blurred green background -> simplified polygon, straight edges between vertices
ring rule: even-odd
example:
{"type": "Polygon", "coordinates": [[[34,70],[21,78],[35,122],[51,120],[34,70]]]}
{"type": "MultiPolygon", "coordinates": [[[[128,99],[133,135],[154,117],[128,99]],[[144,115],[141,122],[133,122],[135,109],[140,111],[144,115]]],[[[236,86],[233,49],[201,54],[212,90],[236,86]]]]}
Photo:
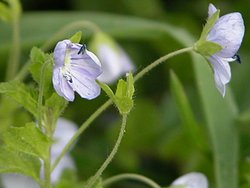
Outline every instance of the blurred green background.
{"type": "MultiPolygon", "coordinates": [[[[228,154],[232,151],[232,156],[222,159],[229,163],[235,161],[231,167],[237,169],[239,173],[239,184],[246,187],[250,187],[250,166],[249,162],[250,150],[250,131],[249,127],[250,117],[250,82],[249,73],[250,69],[249,58],[250,40],[248,35],[250,0],[241,0],[237,1],[231,0],[212,1],[200,0],[106,0],[53,0],[22,0],[23,12],[21,23],[22,51],[22,63],[26,62],[29,57],[29,52],[32,46],[40,46],[64,25],[79,20],[90,20],[99,25],[102,29],[113,37],[128,53],[139,70],[166,53],[176,50],[185,46],[186,42],[181,40],[197,40],[207,17],[208,4],[212,3],[221,10],[221,15],[234,11],[241,12],[245,23],[246,33],[239,53],[243,64],[231,63],[232,73],[232,80],[229,85],[232,92],[228,92],[226,99],[222,99],[214,85],[212,71],[205,79],[212,83],[212,87],[208,87],[209,92],[202,90],[206,85],[200,86],[198,68],[192,62],[192,58],[187,54],[179,56],[168,61],[150,73],[136,84],[135,106],[129,117],[126,134],[116,157],[103,174],[104,179],[113,175],[126,172],[142,174],[151,178],[161,185],[167,186],[177,177],[187,172],[198,171],[205,173],[208,177],[212,188],[216,183],[215,160],[214,153],[218,152],[214,147],[214,138],[219,136],[212,133],[211,124],[215,126],[215,132],[226,135],[228,131],[216,132],[216,128],[228,123],[223,122],[215,125],[209,119],[214,120],[214,116],[219,119],[230,119],[233,128],[229,130],[234,133],[239,147],[230,151],[230,139],[225,141],[228,154]],[[185,101],[183,97],[179,100],[175,90],[175,85],[173,79],[171,88],[170,70],[174,71],[182,84],[190,106],[191,116],[185,117],[186,111],[179,101],[185,101]],[[189,120],[193,122],[191,128],[198,127],[198,134],[191,135],[196,132],[186,125],[189,120]],[[236,115],[232,118],[228,111],[235,111],[236,115]],[[164,32],[165,25],[170,26],[170,31],[164,32]],[[175,32],[179,40],[173,37],[175,32]],[[209,108],[209,103],[216,105],[209,108]],[[186,37],[186,32],[191,38],[186,37]]],[[[96,120],[79,140],[72,152],[77,168],[79,180],[84,180],[93,175],[110,152],[117,136],[120,122],[118,113],[113,106],[96,120]]],[[[74,103],[70,103],[63,116],[74,121],[79,125],[107,99],[104,93],[100,98],[93,101],[85,101],[78,97],[74,103]]],[[[1,79],[4,78],[5,63],[11,52],[10,44],[11,38],[10,27],[4,23],[0,23],[0,57],[1,79]]],[[[12,122],[16,124],[31,118],[20,109],[12,122]]],[[[143,185],[128,181],[124,181],[112,187],[143,187],[143,185]]],[[[84,36],[84,42],[91,40],[91,33],[83,28],[84,36]]],[[[75,32],[73,31],[65,36],[70,36],[75,32]]]]}

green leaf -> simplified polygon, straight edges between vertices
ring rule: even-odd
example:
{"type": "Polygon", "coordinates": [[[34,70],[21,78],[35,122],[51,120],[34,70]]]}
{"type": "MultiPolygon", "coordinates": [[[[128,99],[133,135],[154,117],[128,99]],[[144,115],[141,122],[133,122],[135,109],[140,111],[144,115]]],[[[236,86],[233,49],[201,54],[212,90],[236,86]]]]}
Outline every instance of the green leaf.
{"type": "Polygon", "coordinates": [[[71,42],[74,43],[79,43],[81,41],[82,33],[83,32],[79,31],[75,33],[70,39],[71,42]]]}
{"type": "Polygon", "coordinates": [[[184,91],[184,89],[180,81],[176,75],[172,70],[170,74],[171,78],[171,92],[174,96],[180,113],[185,130],[188,136],[191,137],[194,146],[198,147],[199,149],[204,151],[208,149],[207,143],[205,142],[205,138],[206,138],[201,128],[196,120],[188,99],[184,91]]]}
{"type": "Polygon", "coordinates": [[[45,134],[41,132],[39,128],[37,128],[35,123],[29,123],[22,127],[14,127],[7,129],[8,130],[3,133],[3,140],[6,145],[13,150],[29,154],[29,155],[33,155],[40,158],[45,159],[47,156],[49,149],[50,146],[52,142],[47,138],[45,134]]]}
{"type": "Polygon", "coordinates": [[[0,92],[9,96],[21,105],[28,111],[36,117],[37,117],[37,102],[36,98],[37,96],[34,97],[34,94],[35,95],[33,91],[22,83],[21,83],[17,81],[12,81],[10,82],[0,83],[0,92]]]}
{"type": "Polygon", "coordinates": [[[211,30],[216,22],[219,18],[220,10],[218,9],[207,21],[206,25],[205,25],[201,34],[201,36],[199,40],[202,41],[206,40],[208,34],[211,30]]]}
{"type": "Polygon", "coordinates": [[[33,177],[37,182],[39,182],[40,176],[40,168],[41,164],[40,160],[36,157],[25,153],[12,150],[6,147],[1,146],[0,149],[0,173],[20,173],[29,176],[33,177]]]}
{"type": "Polygon", "coordinates": [[[197,52],[205,56],[211,56],[216,53],[221,51],[223,48],[222,46],[217,43],[209,41],[198,41],[195,45],[195,47],[194,47],[197,52]]]}
{"type": "Polygon", "coordinates": [[[42,67],[45,66],[44,86],[44,95],[46,98],[50,97],[54,90],[53,91],[52,80],[52,71],[53,67],[52,63],[50,63],[53,59],[51,55],[45,53],[40,49],[36,47],[33,47],[30,54],[31,62],[29,69],[31,74],[33,78],[38,84],[40,83],[42,67]],[[47,63],[46,65],[44,64],[47,63]]]}

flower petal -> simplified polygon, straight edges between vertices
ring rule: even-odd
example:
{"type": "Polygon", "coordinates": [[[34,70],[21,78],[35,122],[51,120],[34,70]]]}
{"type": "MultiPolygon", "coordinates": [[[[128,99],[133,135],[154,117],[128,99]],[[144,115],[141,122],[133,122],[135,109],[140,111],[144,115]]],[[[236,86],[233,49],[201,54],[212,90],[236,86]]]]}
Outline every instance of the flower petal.
{"type": "Polygon", "coordinates": [[[54,54],[55,64],[57,66],[63,66],[64,64],[65,58],[67,47],[71,42],[68,40],[65,40],[58,42],[54,50],[54,54]]]}
{"type": "Polygon", "coordinates": [[[86,52],[82,55],[75,55],[71,57],[71,65],[70,67],[71,71],[76,71],[81,72],[87,74],[91,77],[95,78],[101,74],[102,73],[102,69],[100,63],[98,59],[93,53],[86,50],[86,52]]]}
{"type": "Polygon", "coordinates": [[[69,83],[73,89],[75,91],[83,98],[89,99],[90,100],[96,98],[100,93],[100,86],[94,81],[96,80],[85,73],[87,72],[84,72],[79,69],[75,69],[73,72],[73,70],[71,71],[72,77],[72,83],[69,83]]]}
{"type": "Polygon", "coordinates": [[[240,13],[230,13],[219,18],[219,19],[211,30],[208,36],[207,40],[215,42],[223,46],[223,50],[221,52],[217,53],[217,55],[225,58],[229,58],[234,56],[237,52],[240,46],[241,45],[245,30],[244,23],[242,17],[240,13]]]}
{"type": "Polygon", "coordinates": [[[214,71],[214,76],[216,84],[217,87],[220,92],[223,96],[225,96],[226,88],[225,90],[225,85],[230,82],[231,76],[231,70],[228,62],[225,60],[215,55],[211,57],[210,56],[209,60],[211,63],[213,67],[214,71]]]}
{"type": "Polygon", "coordinates": [[[206,177],[201,173],[195,172],[191,172],[193,173],[189,173],[180,177],[174,181],[171,185],[177,186],[178,185],[182,185],[187,187],[185,188],[208,188],[208,182],[206,177]]]}
{"type": "Polygon", "coordinates": [[[217,10],[217,9],[214,5],[210,3],[209,5],[208,12],[208,20],[217,10]]]}
{"type": "Polygon", "coordinates": [[[74,99],[74,92],[72,88],[68,83],[64,77],[63,76],[61,72],[61,68],[57,67],[55,67],[53,71],[53,80],[52,78],[53,85],[56,91],[59,95],[63,97],[67,100],[69,101],[73,101],[74,99]]]}

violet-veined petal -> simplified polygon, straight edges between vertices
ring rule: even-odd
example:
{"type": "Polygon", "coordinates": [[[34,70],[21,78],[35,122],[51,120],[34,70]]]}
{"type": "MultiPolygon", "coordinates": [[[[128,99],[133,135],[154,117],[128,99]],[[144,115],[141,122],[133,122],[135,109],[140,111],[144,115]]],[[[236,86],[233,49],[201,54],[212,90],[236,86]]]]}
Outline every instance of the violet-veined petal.
{"type": "Polygon", "coordinates": [[[99,85],[95,82],[94,78],[85,76],[84,77],[85,73],[77,70],[76,71],[72,71],[72,83],[70,83],[73,90],[77,92],[82,98],[86,98],[86,99],[90,100],[97,97],[100,93],[101,90],[100,89],[99,85]]]}
{"type": "Polygon", "coordinates": [[[222,95],[225,96],[226,88],[225,90],[225,85],[230,82],[231,76],[231,70],[228,62],[219,57],[215,56],[213,56],[209,58],[209,60],[211,63],[213,67],[214,73],[214,77],[216,85],[216,86],[222,95]]]}
{"type": "Polygon", "coordinates": [[[52,81],[55,89],[58,94],[63,97],[67,100],[69,101],[73,101],[74,99],[74,92],[71,87],[68,83],[66,79],[63,76],[61,72],[61,68],[59,68],[55,67],[53,73],[53,77],[52,81]]]}
{"type": "Polygon", "coordinates": [[[219,44],[223,47],[222,51],[217,54],[218,55],[225,58],[233,57],[237,52],[242,42],[242,41],[244,34],[245,29],[244,24],[242,17],[240,13],[233,13],[222,16],[219,19],[215,24],[208,35],[207,40],[215,42],[219,44]]]}

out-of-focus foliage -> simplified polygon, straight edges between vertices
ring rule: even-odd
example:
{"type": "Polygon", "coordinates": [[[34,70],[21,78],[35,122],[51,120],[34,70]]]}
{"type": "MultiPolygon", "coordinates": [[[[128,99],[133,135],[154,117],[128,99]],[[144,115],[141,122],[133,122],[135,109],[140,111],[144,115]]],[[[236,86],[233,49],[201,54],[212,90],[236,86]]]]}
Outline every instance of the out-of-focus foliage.
{"type": "MultiPolygon", "coordinates": [[[[212,187],[226,188],[229,183],[229,188],[236,188],[238,179],[241,186],[250,187],[250,164],[249,160],[250,152],[250,88],[248,87],[250,66],[249,59],[250,39],[247,30],[239,53],[243,64],[231,63],[232,73],[232,80],[229,85],[230,91],[224,100],[218,93],[213,82],[213,75],[203,58],[185,54],[169,60],[164,64],[147,75],[135,85],[134,108],[129,116],[126,134],[116,157],[103,175],[103,178],[120,173],[129,172],[139,173],[148,176],[164,186],[183,173],[191,171],[200,171],[206,174],[212,187]],[[202,133],[195,138],[193,134],[196,128],[202,133]],[[227,173],[236,175],[226,181],[227,173]],[[170,70],[175,73],[170,82],[170,70]],[[194,143],[195,139],[202,143],[194,143]]],[[[193,0],[189,1],[181,0],[174,1],[168,0],[107,0],[103,1],[99,0],[45,1],[22,0],[24,14],[21,20],[22,64],[28,61],[31,46],[40,46],[50,38],[63,26],[74,21],[83,20],[89,20],[95,22],[102,30],[116,39],[124,48],[132,58],[138,70],[140,70],[154,60],[167,53],[191,44],[198,39],[207,16],[208,0],[193,0]]],[[[101,117],[97,119],[79,140],[72,152],[77,166],[78,178],[82,181],[93,175],[110,151],[117,136],[120,122],[118,114],[114,108],[109,108],[101,117]]],[[[74,103],[70,103],[63,115],[79,124],[83,123],[107,98],[103,92],[101,97],[93,101],[87,101],[77,98],[74,103]]],[[[240,11],[244,19],[246,28],[249,28],[249,12],[250,6],[247,0],[236,1],[230,0],[212,1],[221,11],[221,15],[234,11],[240,11]]],[[[10,43],[11,39],[11,28],[6,23],[0,23],[0,69],[4,73],[6,60],[11,53],[10,43]]],[[[11,123],[15,125],[25,124],[30,118],[28,114],[22,110],[11,112],[11,106],[4,110],[13,113],[13,119],[9,119],[4,115],[4,111],[0,107],[1,127],[11,123]]],[[[77,31],[82,29],[85,44],[91,39],[91,32],[83,28],[78,28],[64,36],[67,38],[77,31]]],[[[143,187],[132,182],[120,182],[113,187],[143,187]]],[[[1,82],[5,75],[0,74],[1,82]]],[[[47,51],[52,52],[53,46],[47,51]]]]}

